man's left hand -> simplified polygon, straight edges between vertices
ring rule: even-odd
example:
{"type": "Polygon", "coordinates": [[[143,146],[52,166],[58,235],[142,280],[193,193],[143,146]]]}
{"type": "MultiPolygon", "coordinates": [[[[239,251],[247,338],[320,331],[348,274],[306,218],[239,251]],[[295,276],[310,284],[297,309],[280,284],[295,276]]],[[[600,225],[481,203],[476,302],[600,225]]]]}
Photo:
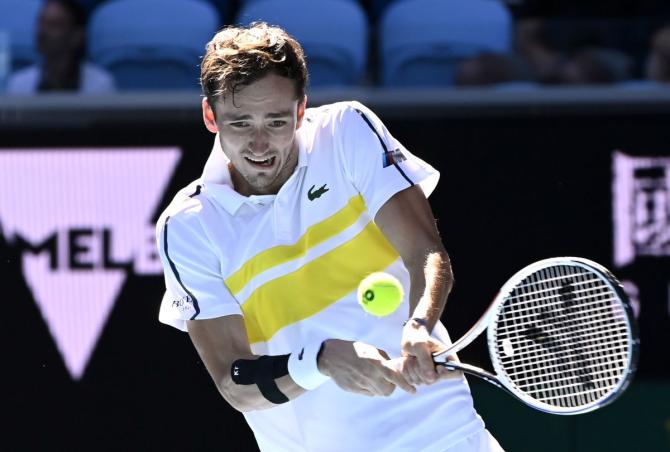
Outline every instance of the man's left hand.
{"type": "Polygon", "coordinates": [[[411,384],[432,384],[439,380],[449,376],[454,373],[441,366],[436,367],[433,360],[433,353],[444,350],[445,345],[431,337],[427,327],[415,321],[411,320],[403,327],[403,334],[401,344],[401,348],[403,359],[400,369],[407,381],[411,384]]]}

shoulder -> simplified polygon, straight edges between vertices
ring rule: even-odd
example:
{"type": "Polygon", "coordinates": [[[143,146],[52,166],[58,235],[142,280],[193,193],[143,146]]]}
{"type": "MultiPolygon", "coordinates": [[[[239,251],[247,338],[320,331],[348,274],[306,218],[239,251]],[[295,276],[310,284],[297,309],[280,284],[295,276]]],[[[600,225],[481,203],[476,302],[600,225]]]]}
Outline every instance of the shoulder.
{"type": "Polygon", "coordinates": [[[200,229],[201,218],[203,209],[206,204],[202,191],[203,184],[201,180],[196,180],[178,192],[160,216],[156,226],[157,235],[160,235],[167,227],[168,222],[173,230],[176,226],[179,230],[188,229],[193,230],[200,229]]]}
{"type": "Polygon", "coordinates": [[[226,253],[230,244],[234,243],[235,237],[231,230],[228,214],[215,203],[215,198],[211,197],[200,178],[179,191],[165,210],[161,214],[156,224],[155,237],[160,254],[170,261],[179,266],[191,266],[190,271],[198,271],[205,270],[211,273],[220,267],[221,262],[229,260],[226,253]]]}
{"type": "Polygon", "coordinates": [[[358,101],[347,101],[324,105],[316,108],[306,109],[304,130],[303,134],[307,141],[312,140],[316,143],[332,142],[341,146],[343,143],[364,138],[379,127],[380,122],[376,115],[368,108],[358,101]]]}
{"type": "Polygon", "coordinates": [[[361,113],[367,113],[371,111],[361,103],[357,101],[344,101],[335,103],[323,105],[315,108],[307,108],[305,116],[306,121],[322,125],[331,122],[340,123],[344,121],[350,121],[360,119],[361,113]]]}
{"type": "Polygon", "coordinates": [[[39,76],[39,67],[35,65],[14,72],[9,78],[7,84],[7,93],[12,94],[28,94],[36,92],[39,76]]]}

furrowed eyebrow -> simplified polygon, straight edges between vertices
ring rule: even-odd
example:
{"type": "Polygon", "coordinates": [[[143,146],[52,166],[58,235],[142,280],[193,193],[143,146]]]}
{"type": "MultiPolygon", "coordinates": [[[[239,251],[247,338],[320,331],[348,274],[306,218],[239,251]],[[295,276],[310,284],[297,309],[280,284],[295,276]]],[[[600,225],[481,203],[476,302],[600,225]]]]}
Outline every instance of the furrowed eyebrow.
{"type": "MultiPolygon", "coordinates": [[[[222,119],[226,121],[239,121],[252,119],[252,116],[248,114],[239,115],[231,114],[222,114],[222,119]]],[[[268,113],[265,118],[273,118],[290,117],[293,111],[287,110],[285,111],[276,112],[272,113],[268,113]]]]}
{"type": "Polygon", "coordinates": [[[228,114],[224,114],[223,116],[222,114],[222,119],[226,121],[234,121],[247,120],[252,118],[251,115],[240,115],[228,114]]]}
{"type": "Polygon", "coordinates": [[[292,116],[292,111],[286,110],[288,111],[284,111],[273,113],[269,113],[266,117],[273,118],[292,116]]]}

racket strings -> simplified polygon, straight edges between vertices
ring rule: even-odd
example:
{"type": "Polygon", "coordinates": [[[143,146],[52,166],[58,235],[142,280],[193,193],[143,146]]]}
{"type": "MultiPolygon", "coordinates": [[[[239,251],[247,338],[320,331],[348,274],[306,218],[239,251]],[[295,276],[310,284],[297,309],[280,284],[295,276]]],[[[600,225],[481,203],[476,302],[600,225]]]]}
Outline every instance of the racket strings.
{"type": "Polygon", "coordinates": [[[599,275],[580,266],[559,265],[540,269],[526,277],[506,298],[501,307],[495,330],[496,345],[492,358],[496,360],[515,388],[541,402],[559,407],[578,407],[597,401],[612,391],[625,376],[629,357],[629,333],[625,312],[612,288],[599,275]]]}
{"type": "MultiPolygon", "coordinates": [[[[533,370],[534,375],[531,375],[525,370],[521,372],[510,372],[507,376],[514,377],[518,377],[514,379],[518,384],[522,384],[524,382],[532,382],[533,379],[537,378],[537,375],[541,375],[546,378],[554,377],[557,382],[563,374],[563,370],[557,368],[553,362],[547,361],[537,363],[533,363],[537,365],[533,370]],[[544,366],[542,364],[550,363],[544,366]]],[[[610,362],[605,364],[597,371],[593,372],[591,376],[594,380],[601,376],[610,374],[610,372],[615,371],[618,365],[616,362],[610,362]]],[[[610,349],[609,351],[617,352],[616,349],[610,349]]]]}
{"type": "MultiPolygon", "coordinates": [[[[553,351],[556,353],[563,353],[562,358],[577,358],[585,353],[599,353],[603,351],[613,351],[622,349],[619,345],[603,346],[601,339],[592,337],[582,341],[582,347],[576,349],[571,347],[563,346],[556,347],[553,351]]],[[[524,343],[516,342],[522,346],[519,346],[511,342],[510,343],[514,349],[514,354],[511,358],[515,359],[517,364],[523,360],[530,361],[538,365],[545,362],[554,362],[556,357],[552,356],[547,359],[538,359],[535,347],[523,347],[524,343]]],[[[504,360],[509,354],[503,350],[504,360]]],[[[618,332],[626,334],[626,330],[619,330],[618,332]]],[[[612,331],[614,334],[618,331],[612,331]]]]}
{"type": "MultiPolygon", "coordinates": [[[[516,301],[515,310],[518,310],[520,314],[525,310],[534,312],[537,308],[537,300],[540,296],[536,295],[542,292],[536,292],[536,294],[528,294],[528,299],[519,299],[516,301]]],[[[573,293],[572,302],[577,302],[583,300],[594,301],[598,302],[607,301],[604,299],[595,299],[595,297],[600,294],[594,292],[593,289],[583,289],[578,291],[576,289],[573,293]]],[[[541,296],[543,301],[543,307],[548,309],[553,307],[564,306],[565,303],[560,294],[555,295],[541,296]]],[[[617,300],[611,297],[611,293],[607,287],[602,287],[598,289],[601,290],[603,295],[610,296],[610,300],[617,300]]],[[[586,307],[580,307],[580,309],[584,309],[586,307]]],[[[545,293],[549,291],[544,291],[545,293]]]]}
{"type": "MultiPolygon", "coordinates": [[[[556,376],[557,379],[562,375],[561,371],[556,369],[556,366],[553,365],[551,366],[540,367],[535,370],[541,372],[543,376],[547,377],[556,376]]],[[[597,377],[599,374],[606,375],[609,371],[616,370],[617,363],[612,362],[604,365],[605,369],[601,369],[601,372],[594,373],[594,377],[597,377]]],[[[536,377],[532,376],[528,377],[523,377],[519,376],[515,381],[519,383],[523,383],[525,381],[530,381],[536,377]]],[[[510,372],[510,376],[519,375],[522,373],[515,374],[510,372]]],[[[524,376],[527,372],[523,372],[524,376]]]]}
{"type": "MultiPolygon", "coordinates": [[[[516,298],[524,298],[531,297],[535,296],[539,294],[550,293],[554,293],[556,287],[549,287],[536,290],[535,291],[531,290],[527,292],[520,295],[514,296],[509,296],[508,299],[513,300],[516,298]]],[[[549,282],[556,282],[562,280],[562,278],[549,278],[543,281],[545,284],[549,282]]],[[[581,282],[584,284],[601,281],[598,279],[592,279],[581,282]]],[[[550,299],[554,298],[559,299],[561,294],[556,294],[551,296],[547,296],[546,299],[550,299]]],[[[532,287],[531,285],[527,284],[521,286],[517,286],[516,289],[519,290],[523,287],[532,287]]],[[[575,290],[574,293],[581,292],[586,292],[592,289],[588,289],[575,290]]]]}
{"type": "MultiPolygon", "coordinates": [[[[568,381],[573,381],[576,374],[578,383],[590,389],[597,389],[597,384],[601,382],[594,374],[594,370],[588,366],[590,356],[585,355],[583,351],[577,350],[576,356],[572,359],[579,361],[582,365],[576,372],[567,372],[568,381]]],[[[555,398],[566,394],[565,388],[572,388],[577,386],[576,384],[566,385],[561,380],[560,384],[554,384],[552,387],[553,393],[549,394],[549,401],[555,398]]],[[[566,392],[572,396],[567,402],[581,404],[589,402],[588,398],[583,397],[588,394],[588,391],[578,391],[577,393],[573,392],[566,392]]],[[[558,354],[559,364],[564,364],[567,358],[564,351],[559,347],[554,347],[553,353],[558,354]]],[[[579,347],[581,343],[580,338],[573,337],[566,345],[579,347]]],[[[575,322],[569,317],[564,323],[568,328],[574,330],[575,322]]],[[[572,369],[568,366],[563,365],[558,367],[563,371],[572,369]]],[[[542,398],[540,393],[540,400],[547,401],[547,397],[542,398]]],[[[561,398],[557,400],[561,403],[561,398]]],[[[594,298],[598,300],[599,296],[594,298]]]]}
{"type": "MultiPolygon", "coordinates": [[[[588,332],[590,329],[589,324],[601,324],[603,320],[607,320],[611,318],[612,312],[611,306],[603,306],[601,304],[596,307],[589,309],[588,313],[592,316],[582,321],[579,325],[589,326],[588,332]]],[[[530,314],[526,322],[518,323],[511,327],[507,326],[499,326],[498,332],[517,331],[520,327],[527,326],[529,327],[537,323],[535,317],[530,314]]],[[[549,324],[546,330],[550,333],[557,330],[551,330],[551,328],[556,328],[557,324],[549,324]]],[[[567,334],[571,334],[578,331],[573,330],[566,333],[567,334]]],[[[617,301],[613,298],[605,300],[608,301],[617,301]]],[[[533,309],[530,309],[526,312],[533,313],[533,309]]],[[[559,329],[560,325],[558,325],[559,329]]]]}
{"type": "MultiPolygon", "coordinates": [[[[583,391],[573,392],[574,393],[567,392],[573,397],[566,402],[571,403],[580,403],[578,404],[588,403],[592,401],[589,397],[589,392],[583,391]]],[[[599,389],[602,385],[603,381],[607,384],[606,380],[595,378],[601,374],[593,365],[591,369],[586,369],[591,371],[591,381],[588,381],[587,387],[593,389],[599,389]]],[[[563,386],[553,386],[554,394],[550,394],[549,397],[555,398],[557,393],[561,395],[565,394],[563,386]]],[[[599,361],[600,354],[593,356],[582,355],[575,357],[580,360],[590,359],[593,364],[593,360],[599,361]]],[[[605,371],[605,375],[611,376],[611,369],[602,366],[602,363],[599,363],[601,369],[605,371]]],[[[605,300],[601,297],[598,298],[595,290],[592,292],[596,300],[605,300]]],[[[579,375],[578,381],[583,384],[583,375],[579,375]]],[[[578,345],[580,341],[578,339],[572,341],[573,345],[578,345]]],[[[598,338],[602,337],[602,334],[594,334],[594,337],[598,338]]],[[[590,396],[598,396],[598,392],[592,392],[590,396]]],[[[599,351],[602,355],[603,350],[599,351]]],[[[547,401],[546,396],[543,400],[547,401]]],[[[575,387],[575,385],[567,387],[575,387]]]]}

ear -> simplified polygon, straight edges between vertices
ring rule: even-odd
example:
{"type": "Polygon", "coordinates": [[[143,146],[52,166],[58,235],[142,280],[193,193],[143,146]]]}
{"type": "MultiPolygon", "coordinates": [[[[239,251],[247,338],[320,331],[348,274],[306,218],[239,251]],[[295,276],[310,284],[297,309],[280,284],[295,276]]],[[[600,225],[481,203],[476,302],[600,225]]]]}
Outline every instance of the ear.
{"type": "Polygon", "coordinates": [[[218,127],[216,123],[215,114],[212,107],[209,103],[206,97],[202,101],[202,106],[203,120],[208,131],[214,133],[218,133],[218,127]]]}
{"type": "Polygon", "coordinates": [[[297,125],[296,129],[300,128],[303,120],[306,107],[307,100],[307,96],[305,95],[302,101],[298,103],[297,114],[297,125]]]}

